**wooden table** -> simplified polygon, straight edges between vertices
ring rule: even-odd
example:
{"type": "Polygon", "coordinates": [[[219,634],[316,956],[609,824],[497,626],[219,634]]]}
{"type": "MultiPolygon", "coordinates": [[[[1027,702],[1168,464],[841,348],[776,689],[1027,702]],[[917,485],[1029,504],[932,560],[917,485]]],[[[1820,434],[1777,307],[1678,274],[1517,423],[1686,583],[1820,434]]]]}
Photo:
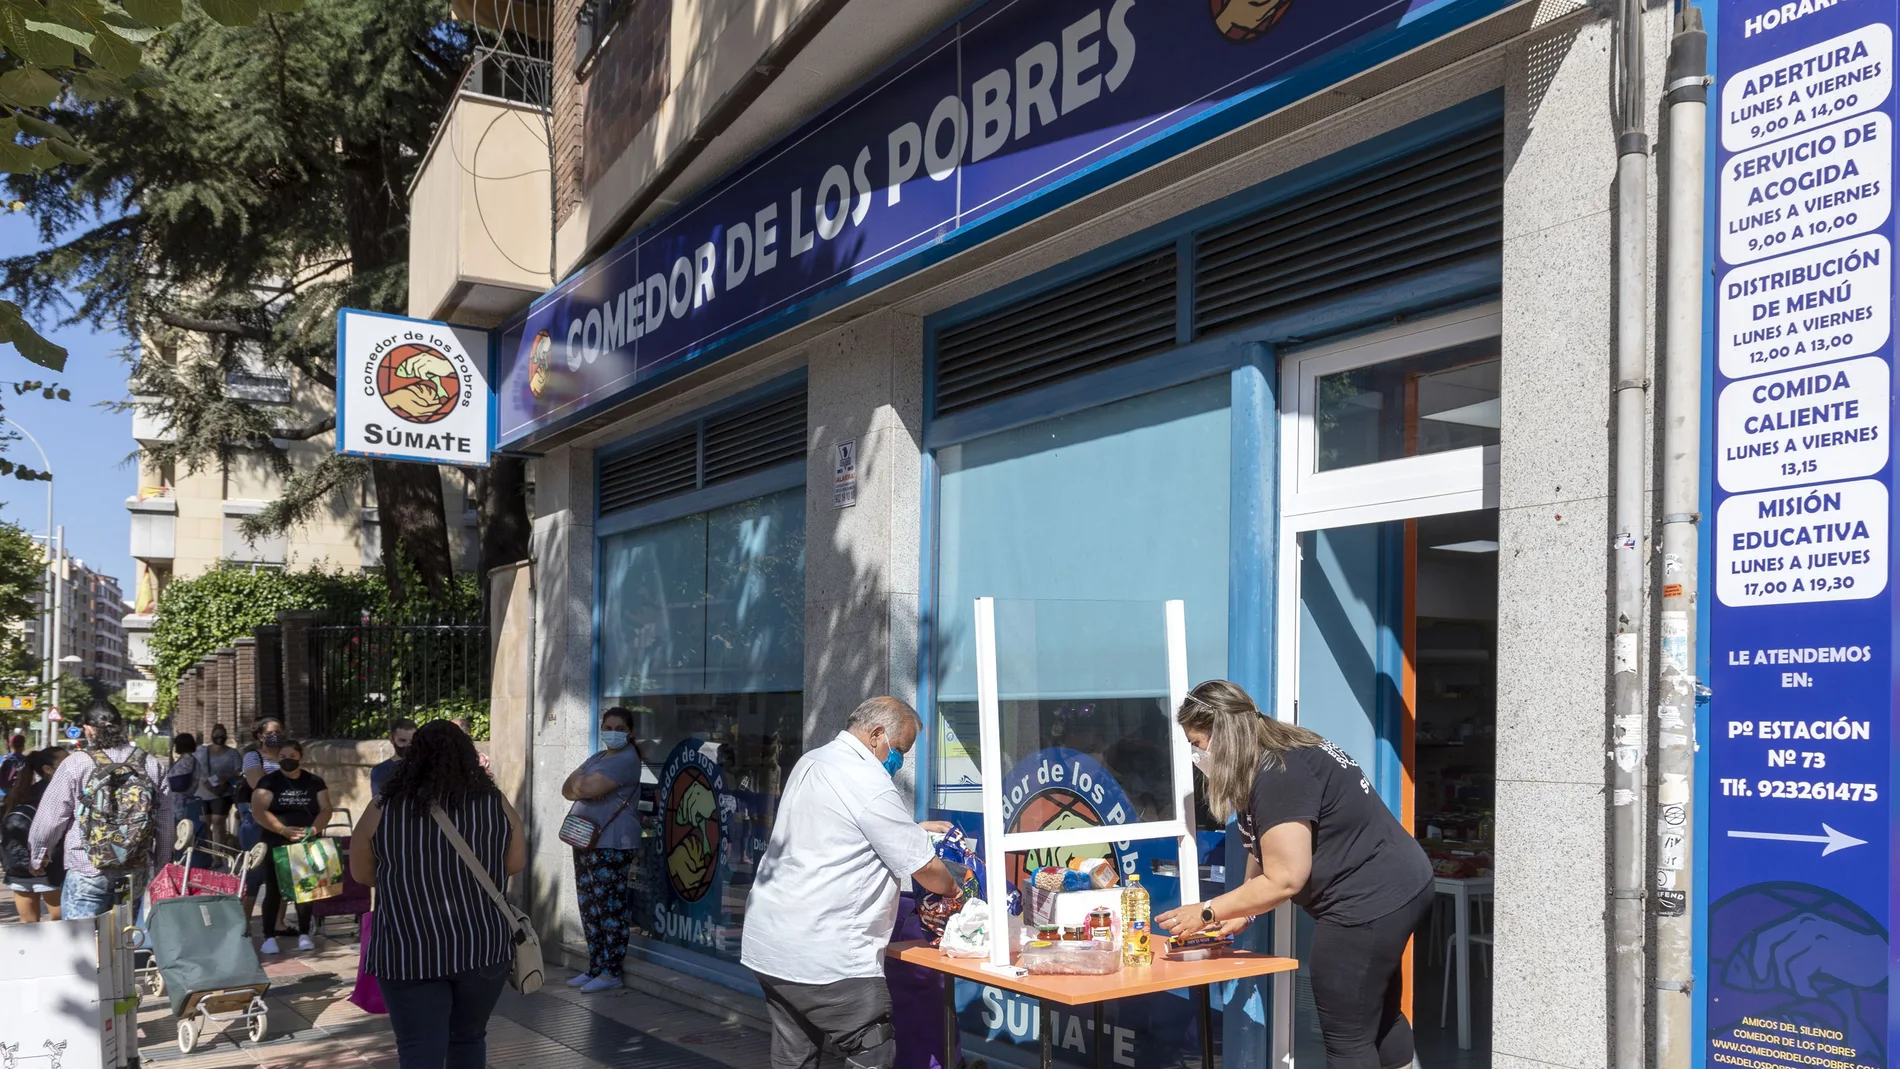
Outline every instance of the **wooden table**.
{"type": "Polygon", "coordinates": [[[886,952],[898,960],[945,974],[944,994],[945,1066],[955,1066],[958,1035],[954,979],[961,978],[1039,999],[1040,1066],[1049,1069],[1053,1063],[1053,1031],[1047,1015],[1049,1003],[1094,1007],[1093,1065],[1103,1066],[1102,1005],[1105,1001],[1181,989],[1191,989],[1200,1023],[1203,1068],[1214,1069],[1209,984],[1297,970],[1298,960],[1236,950],[1219,957],[1195,962],[1168,962],[1157,953],[1152,966],[1128,967],[1107,976],[1042,975],[1004,976],[981,969],[982,959],[948,957],[924,942],[893,943],[886,952]]]}

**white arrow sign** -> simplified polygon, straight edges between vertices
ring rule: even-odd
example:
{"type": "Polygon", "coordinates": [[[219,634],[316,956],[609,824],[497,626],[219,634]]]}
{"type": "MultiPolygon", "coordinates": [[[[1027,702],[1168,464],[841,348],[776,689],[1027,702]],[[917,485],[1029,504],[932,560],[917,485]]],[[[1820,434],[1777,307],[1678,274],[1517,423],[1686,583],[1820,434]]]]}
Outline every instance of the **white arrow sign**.
{"type": "Polygon", "coordinates": [[[1860,845],[1865,845],[1866,841],[1841,832],[1824,823],[1822,827],[1824,834],[1816,835],[1739,831],[1730,830],[1727,836],[1736,838],[1796,842],[1823,843],[1827,845],[1821,855],[1826,856],[1837,851],[1860,845]]]}

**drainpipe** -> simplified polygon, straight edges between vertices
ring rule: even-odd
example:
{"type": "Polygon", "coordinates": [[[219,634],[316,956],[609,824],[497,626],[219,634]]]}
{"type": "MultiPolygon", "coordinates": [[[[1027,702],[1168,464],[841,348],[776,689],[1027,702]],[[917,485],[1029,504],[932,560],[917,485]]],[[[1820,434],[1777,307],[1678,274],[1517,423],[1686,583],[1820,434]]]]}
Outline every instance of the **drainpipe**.
{"type": "Polygon", "coordinates": [[[1655,825],[1655,1026],[1658,1069],[1688,1069],[1692,1062],[1693,965],[1689,895],[1692,890],[1693,796],[1695,754],[1698,577],[1704,281],[1704,168],[1707,90],[1706,38],[1699,9],[1684,7],[1677,15],[1664,85],[1668,124],[1664,301],[1661,544],[1663,554],[1657,742],[1657,819],[1655,825]]]}
{"type": "Polygon", "coordinates": [[[1616,0],[1613,87],[1617,139],[1615,293],[1614,535],[1613,706],[1611,762],[1611,1069],[1646,1069],[1646,912],[1644,899],[1647,839],[1643,822],[1646,781],[1643,653],[1645,649],[1644,573],[1648,547],[1646,515],[1645,426],[1647,406],[1648,139],[1645,131],[1643,0],[1616,0]]]}

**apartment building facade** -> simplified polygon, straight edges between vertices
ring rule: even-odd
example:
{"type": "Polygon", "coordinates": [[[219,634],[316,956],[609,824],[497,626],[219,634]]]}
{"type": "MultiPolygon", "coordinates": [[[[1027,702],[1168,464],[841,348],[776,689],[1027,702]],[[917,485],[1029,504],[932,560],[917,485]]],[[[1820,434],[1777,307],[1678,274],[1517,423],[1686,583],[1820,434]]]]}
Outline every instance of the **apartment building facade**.
{"type": "MultiPolygon", "coordinates": [[[[532,808],[536,917],[552,939],[580,937],[558,785],[595,748],[602,709],[633,708],[660,805],[660,826],[634,873],[638,956],[683,973],[756,993],[737,955],[746,901],[786,774],[866,697],[889,692],[915,705],[924,729],[897,780],[920,818],[950,819],[975,836],[1197,819],[1168,794],[1170,624],[1181,619],[1187,679],[1234,679],[1270,714],[1332,739],[1432,856],[1440,902],[1406,977],[1422,1064],[1595,1069],[1634,1064],[1659,1013],[1688,1014],[1726,1042],[1772,999],[1826,1016],[1825,998],[1751,971],[1741,935],[1715,933],[1729,966],[1649,984],[1642,926],[1689,902],[1710,843],[1680,822],[1710,783],[1654,774],[1650,748],[1710,742],[1710,706],[1659,690],[1685,635],[1678,556],[1658,552],[1660,526],[1713,513],[1617,492],[1663,464],[1662,323],[1630,295],[1658,293],[1666,253],[1663,154],[1705,134],[1662,117],[1701,77],[1665,78],[1674,35],[1706,10],[1740,36],[1820,13],[1802,32],[1888,18],[1862,2],[1589,5],[1568,0],[1424,0],[1390,3],[955,0],[470,0],[457,11],[548,66],[545,101],[460,94],[413,189],[410,314],[494,329],[497,448],[530,456],[535,482],[532,808]],[[697,783],[713,787],[716,815],[675,805],[697,783]],[[987,702],[1000,707],[999,754],[982,752],[987,702]],[[1619,124],[1606,87],[1649,104],[1619,124]],[[980,812],[1001,771],[1003,827],[980,812]],[[1660,643],[1629,629],[1662,611],[1660,643]],[[1628,847],[1631,820],[1657,840],[1628,847]]],[[[1034,1065],[1039,1041],[1075,1064],[1192,1065],[1213,1037],[1179,993],[1120,1001],[1097,1021],[962,980],[953,995],[965,1060],[1034,1065]]],[[[1213,1024],[1227,1065],[1320,1065],[1323,1055],[1305,971],[1216,992],[1213,1024]]],[[[1164,909],[1188,892],[1175,843],[1111,842],[1064,848],[1142,875],[1164,909]]],[[[1237,839],[1199,816],[1199,890],[1232,886],[1246,869],[1237,839]]],[[[1733,896],[1771,927],[1830,894],[1749,879],[1733,896]]],[[[1252,946],[1305,957],[1311,924],[1288,908],[1254,926],[1252,946]]],[[[1886,1003],[1878,969],[1840,998],[1886,1003]]],[[[1757,670],[1735,692],[1775,685],[1757,670]]]]}
{"type": "MultiPolygon", "coordinates": [[[[80,558],[68,557],[51,569],[57,574],[57,603],[60,609],[60,637],[59,652],[63,674],[98,681],[116,689],[134,674],[128,659],[126,633],[123,622],[129,611],[117,578],[94,571],[80,558]]],[[[52,618],[46,609],[47,588],[42,587],[31,596],[36,612],[22,623],[27,649],[38,652],[46,650],[44,630],[52,618]]]]}

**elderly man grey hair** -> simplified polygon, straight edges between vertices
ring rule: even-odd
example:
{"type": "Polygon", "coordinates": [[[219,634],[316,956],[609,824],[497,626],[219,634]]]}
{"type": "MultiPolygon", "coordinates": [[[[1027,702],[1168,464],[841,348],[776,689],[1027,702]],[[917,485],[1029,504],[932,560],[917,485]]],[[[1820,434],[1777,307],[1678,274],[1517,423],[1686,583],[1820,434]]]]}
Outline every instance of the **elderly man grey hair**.
{"type": "Polygon", "coordinates": [[[865,700],[850,715],[848,727],[856,731],[860,730],[867,733],[874,727],[883,727],[886,736],[895,738],[902,731],[914,728],[920,724],[919,716],[911,706],[899,699],[889,696],[880,696],[865,700]]]}

